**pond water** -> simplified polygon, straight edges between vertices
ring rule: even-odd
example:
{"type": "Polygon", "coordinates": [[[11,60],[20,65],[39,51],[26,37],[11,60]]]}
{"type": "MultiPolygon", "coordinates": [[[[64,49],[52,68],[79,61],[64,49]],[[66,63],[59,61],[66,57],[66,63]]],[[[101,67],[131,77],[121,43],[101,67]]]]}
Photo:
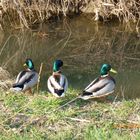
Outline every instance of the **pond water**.
{"type": "Polygon", "coordinates": [[[0,38],[0,62],[1,66],[6,68],[13,76],[17,75],[19,71],[23,69],[23,63],[26,58],[32,58],[35,64],[36,70],[39,70],[40,64],[43,63],[43,70],[41,76],[41,83],[40,88],[44,91],[47,89],[46,84],[48,76],[52,73],[52,64],[55,59],[62,59],[64,62],[63,71],[68,78],[70,87],[82,90],[86,85],[99,75],[99,71],[101,64],[106,63],[110,63],[114,69],[118,71],[118,75],[112,75],[116,80],[117,83],[116,94],[118,93],[121,97],[128,98],[135,98],[140,97],[140,39],[135,31],[128,25],[123,25],[116,22],[112,23],[96,23],[86,17],[82,16],[83,17],[77,17],[70,19],[65,19],[55,22],[50,22],[34,26],[32,30],[16,30],[11,28],[10,31],[6,31],[1,33],[0,38]]]}

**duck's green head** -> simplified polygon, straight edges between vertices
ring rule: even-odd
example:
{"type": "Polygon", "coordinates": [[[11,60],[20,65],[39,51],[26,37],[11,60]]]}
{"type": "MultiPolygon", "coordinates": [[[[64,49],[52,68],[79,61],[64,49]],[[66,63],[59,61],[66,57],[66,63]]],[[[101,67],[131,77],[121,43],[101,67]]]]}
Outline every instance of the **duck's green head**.
{"type": "Polygon", "coordinates": [[[103,77],[103,75],[107,75],[109,72],[116,73],[118,72],[112,68],[110,64],[103,64],[100,70],[100,73],[103,77]]]}
{"type": "Polygon", "coordinates": [[[24,66],[25,66],[29,69],[31,70],[34,69],[34,65],[32,60],[30,59],[26,59],[24,66]]]}
{"type": "Polygon", "coordinates": [[[61,60],[55,60],[53,66],[53,72],[60,72],[60,67],[64,66],[63,65],[63,61],[61,60]]]}

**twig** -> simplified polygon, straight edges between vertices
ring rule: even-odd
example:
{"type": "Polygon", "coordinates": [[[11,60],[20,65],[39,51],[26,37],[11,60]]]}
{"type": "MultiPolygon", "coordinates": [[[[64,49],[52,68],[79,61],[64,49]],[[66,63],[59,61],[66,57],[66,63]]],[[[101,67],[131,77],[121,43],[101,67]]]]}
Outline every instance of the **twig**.
{"type": "Polygon", "coordinates": [[[91,122],[88,120],[75,118],[66,117],[66,118],[74,121],[83,122],[89,122],[87,123],[91,122]]]}
{"type": "Polygon", "coordinates": [[[113,103],[115,103],[119,95],[119,92],[118,92],[113,101],[113,103]]]}
{"type": "Polygon", "coordinates": [[[124,58],[130,60],[135,60],[140,61],[140,58],[136,58],[128,57],[125,56],[124,58]]]}
{"type": "Polygon", "coordinates": [[[124,101],[125,97],[124,94],[125,88],[124,86],[124,89],[122,85],[121,87],[121,94],[123,98],[124,101]]]}
{"type": "Polygon", "coordinates": [[[39,91],[40,79],[43,66],[43,63],[41,63],[39,71],[39,74],[37,86],[37,93],[39,93],[39,91]]]}

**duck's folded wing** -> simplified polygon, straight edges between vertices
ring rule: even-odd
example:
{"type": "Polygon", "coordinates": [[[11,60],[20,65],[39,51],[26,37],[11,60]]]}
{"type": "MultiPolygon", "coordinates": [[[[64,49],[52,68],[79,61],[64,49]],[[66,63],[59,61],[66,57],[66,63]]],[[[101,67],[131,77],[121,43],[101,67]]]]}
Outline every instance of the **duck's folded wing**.
{"type": "Polygon", "coordinates": [[[97,88],[96,89],[94,85],[93,89],[94,87],[94,92],[92,88],[86,91],[83,92],[85,93],[81,96],[79,97],[85,100],[87,100],[91,98],[98,98],[109,95],[110,94],[114,92],[115,85],[113,81],[111,82],[103,84],[105,85],[101,84],[103,85],[97,88]]]}
{"type": "Polygon", "coordinates": [[[36,73],[26,72],[25,73],[23,72],[19,74],[17,78],[17,82],[14,84],[18,86],[19,85],[24,85],[24,84],[29,82],[35,77],[36,73]]]}
{"type": "Polygon", "coordinates": [[[68,81],[66,77],[65,76],[65,81],[64,90],[66,91],[68,88],[68,81]]]}
{"type": "Polygon", "coordinates": [[[27,90],[27,89],[31,88],[37,84],[38,80],[38,73],[35,72],[31,74],[24,82],[24,86],[23,91],[27,90]]]}
{"type": "Polygon", "coordinates": [[[103,86],[98,88],[94,91],[92,93],[94,94],[91,96],[101,96],[106,94],[111,93],[114,91],[115,85],[113,82],[108,82],[110,83],[107,83],[103,86]]]}
{"type": "Polygon", "coordinates": [[[66,91],[68,87],[68,81],[66,77],[67,76],[61,75],[60,82],[60,86],[63,87],[64,91],[66,91]]]}
{"type": "Polygon", "coordinates": [[[53,76],[50,76],[48,80],[48,88],[51,89],[59,89],[57,90],[64,88],[60,86],[58,82],[57,82],[53,76]]]}
{"type": "Polygon", "coordinates": [[[16,79],[16,81],[13,85],[12,87],[13,89],[11,90],[17,91],[21,91],[23,89],[26,78],[26,71],[21,71],[18,75],[16,79]]]}
{"type": "Polygon", "coordinates": [[[16,82],[14,83],[18,83],[23,76],[25,76],[26,72],[27,71],[21,71],[18,75],[16,79],[16,82]]]}
{"type": "Polygon", "coordinates": [[[50,77],[47,82],[47,84],[48,88],[51,93],[55,93],[53,85],[51,81],[51,77],[50,77]]]}

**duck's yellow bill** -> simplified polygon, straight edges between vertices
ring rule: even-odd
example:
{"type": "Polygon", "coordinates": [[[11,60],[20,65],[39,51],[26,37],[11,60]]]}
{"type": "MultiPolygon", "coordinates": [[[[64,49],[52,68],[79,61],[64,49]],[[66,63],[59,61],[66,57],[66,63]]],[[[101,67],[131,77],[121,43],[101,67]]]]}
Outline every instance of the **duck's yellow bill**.
{"type": "Polygon", "coordinates": [[[117,74],[117,71],[111,68],[110,72],[117,74]]]}
{"type": "Polygon", "coordinates": [[[23,65],[24,67],[27,66],[26,63],[23,65]]]}

